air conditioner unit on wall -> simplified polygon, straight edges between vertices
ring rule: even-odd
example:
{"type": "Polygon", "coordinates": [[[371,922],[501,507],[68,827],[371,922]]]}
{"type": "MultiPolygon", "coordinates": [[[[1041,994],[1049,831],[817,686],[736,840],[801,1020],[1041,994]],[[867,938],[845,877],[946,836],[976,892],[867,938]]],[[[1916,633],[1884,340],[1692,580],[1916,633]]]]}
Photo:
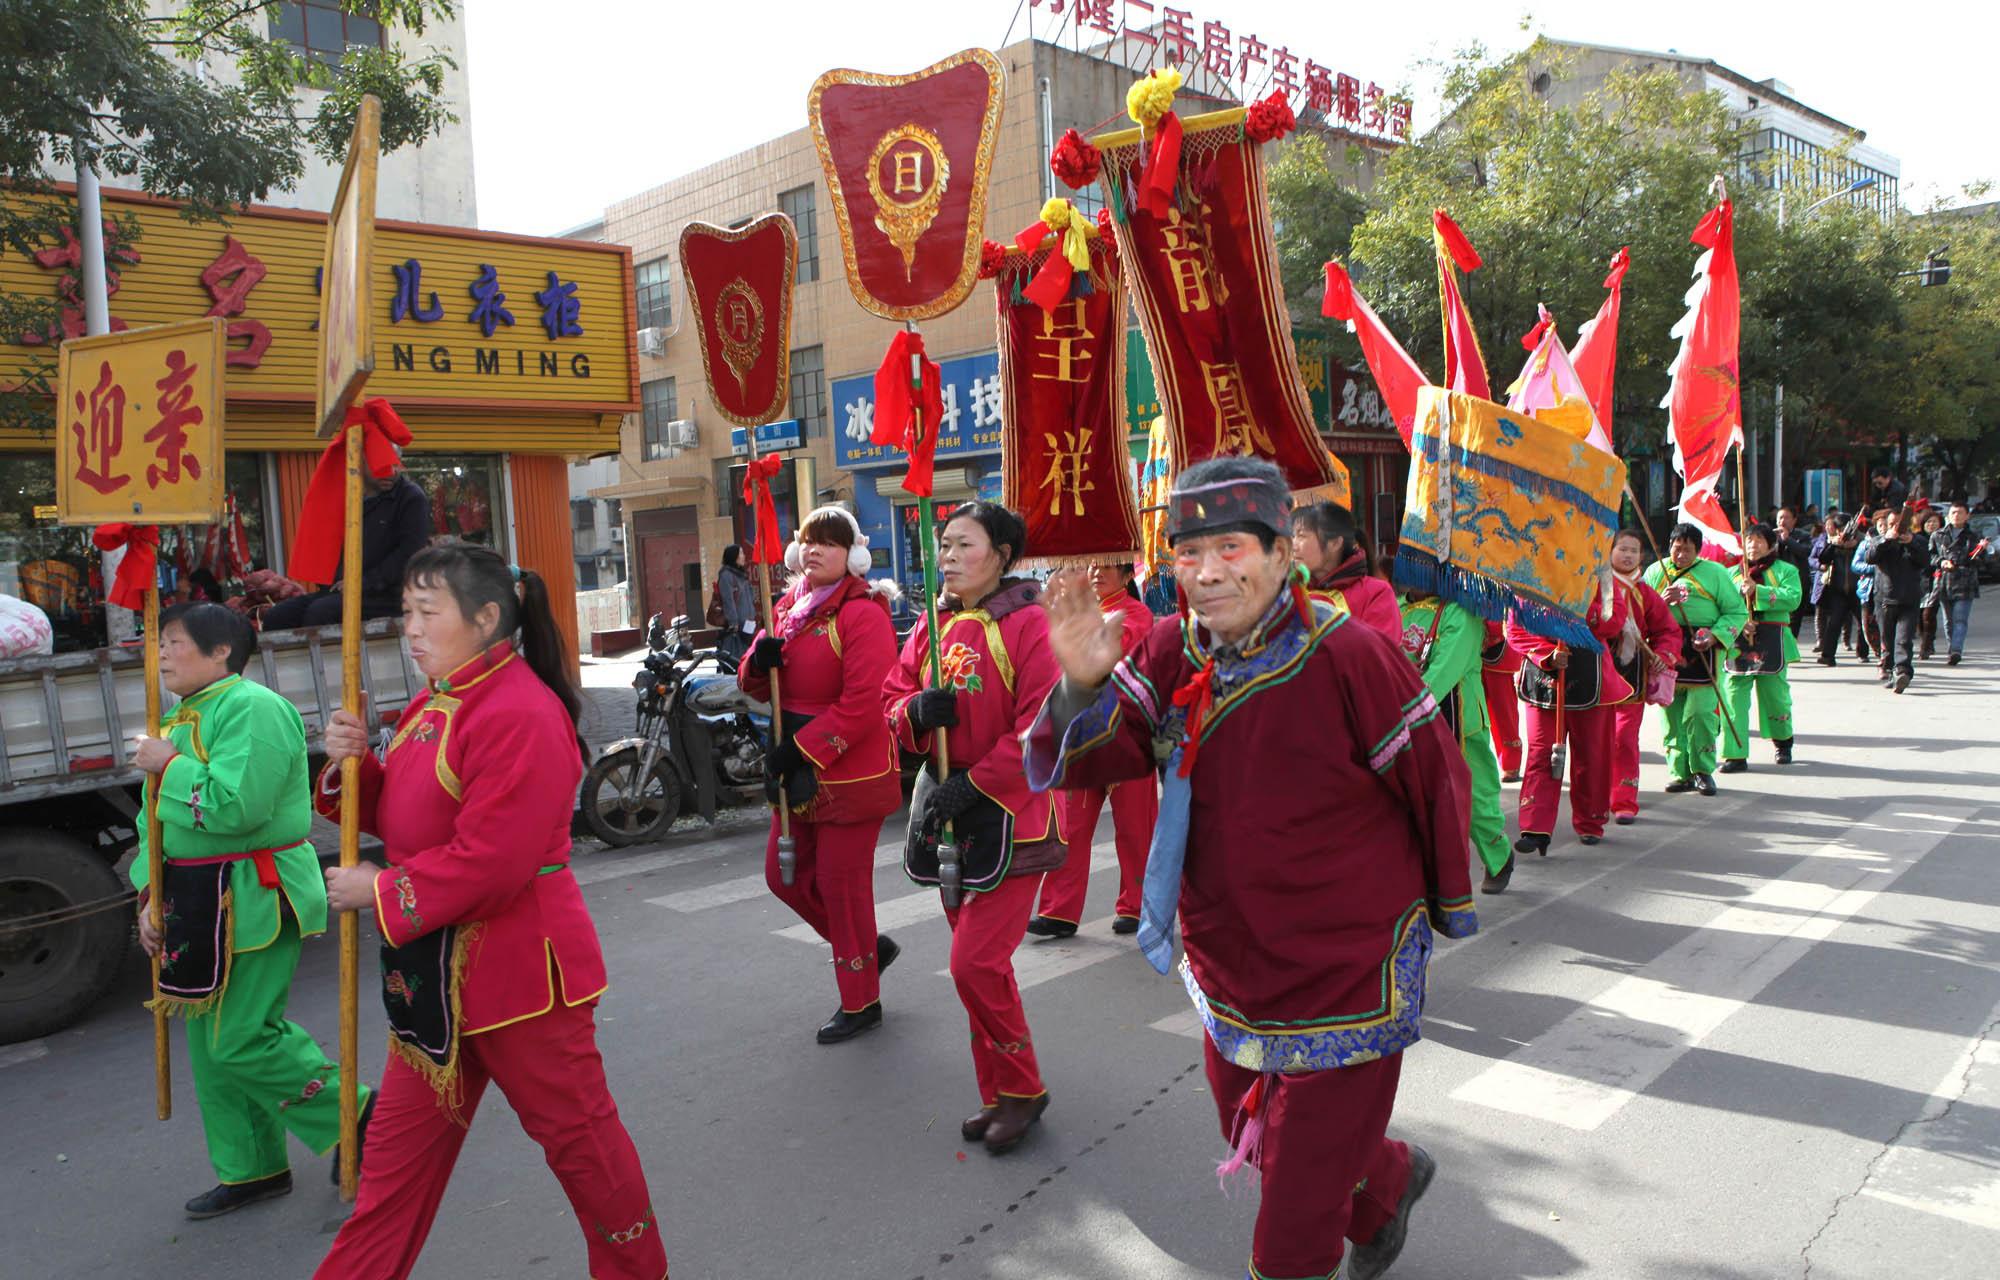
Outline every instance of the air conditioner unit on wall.
{"type": "Polygon", "coordinates": [[[637,346],[640,354],[650,356],[664,356],[666,352],[667,331],[661,328],[651,327],[637,330],[637,346]]]}
{"type": "Polygon", "coordinates": [[[677,449],[692,449],[697,447],[698,435],[696,422],[692,419],[682,419],[668,422],[667,442],[670,447],[677,449]]]}

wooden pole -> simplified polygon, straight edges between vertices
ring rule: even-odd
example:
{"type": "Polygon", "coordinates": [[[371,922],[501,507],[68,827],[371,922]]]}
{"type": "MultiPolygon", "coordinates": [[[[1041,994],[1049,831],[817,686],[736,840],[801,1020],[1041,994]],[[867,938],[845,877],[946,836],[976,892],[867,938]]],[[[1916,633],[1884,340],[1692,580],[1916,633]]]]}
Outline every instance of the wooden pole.
{"type": "MultiPolygon", "coordinates": [[[[143,610],[145,687],[147,736],[161,737],[161,688],[159,630],[160,603],[157,579],[146,588],[143,610]]],[[[149,920],[156,935],[163,930],[164,905],[162,855],[163,831],[157,808],[160,774],[148,774],[145,792],[149,920]]],[[[156,952],[150,961],[153,1001],[153,1030],[157,1118],[163,1122],[171,1118],[172,1104],[167,1012],[160,1002],[161,958],[156,952]]]]}
{"type": "MultiPolygon", "coordinates": [[[[932,680],[943,680],[937,610],[938,574],[936,561],[934,500],[928,496],[919,496],[919,529],[920,557],[925,585],[925,612],[932,680]]],[[[956,908],[962,899],[961,869],[952,828],[947,823],[939,845],[940,892],[945,905],[956,908]]],[[[913,439],[918,449],[925,446],[921,356],[912,353],[910,374],[914,423],[913,439]]],[[[938,781],[942,783],[950,774],[948,731],[940,728],[933,733],[933,753],[938,781]]],[[[905,321],[908,330],[915,333],[915,324],[905,321]]]]}
{"type": "MultiPolygon", "coordinates": [[[[792,833],[789,800],[785,779],[780,775],[777,780],[779,831],[777,853],[781,884],[788,886],[794,884],[796,873],[796,847],[792,833]]],[[[767,636],[775,636],[771,604],[770,567],[756,552],[767,531],[759,529],[753,539],[751,554],[756,564],[758,588],[757,613],[762,629],[767,636]]],[[[768,673],[772,716],[772,744],[774,748],[786,738],[782,709],[781,676],[779,669],[774,668],[768,673]]],[[[754,467],[758,461],[756,426],[747,424],[744,429],[749,464],[754,467]]]]}
{"type": "MultiPolygon", "coordinates": [[[[359,719],[366,715],[362,691],[361,574],[363,556],[361,515],[364,429],[360,422],[347,427],[341,619],[342,708],[359,719]]],[[[339,944],[340,974],[340,1094],[339,1184],[342,1201],[353,1202],[358,1190],[358,913],[350,910],[340,913],[339,944]]],[[[341,765],[342,793],[339,864],[345,869],[358,865],[360,773],[360,759],[349,756],[341,765]]]]}

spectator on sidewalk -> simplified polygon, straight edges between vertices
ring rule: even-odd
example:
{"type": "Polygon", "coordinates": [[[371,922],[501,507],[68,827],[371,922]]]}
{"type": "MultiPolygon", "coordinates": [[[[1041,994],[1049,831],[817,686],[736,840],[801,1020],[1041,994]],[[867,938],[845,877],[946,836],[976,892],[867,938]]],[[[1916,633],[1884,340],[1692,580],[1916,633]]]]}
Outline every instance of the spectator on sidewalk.
{"type": "Polygon", "coordinates": [[[1980,595],[1976,560],[1985,543],[1970,526],[1968,506],[1962,501],[1952,504],[1946,528],[1931,540],[1931,562],[1942,586],[1943,605],[1946,616],[1948,651],[1947,665],[1957,665],[1961,662],[1973,601],[1980,595]]]}
{"type": "MultiPolygon", "coordinates": [[[[404,569],[415,554],[425,548],[432,536],[430,504],[422,488],[398,468],[382,479],[363,469],[362,534],[361,612],[363,619],[399,616],[401,612],[404,569]]],[[[338,569],[330,589],[276,601],[264,613],[259,626],[267,632],[303,626],[335,626],[342,621],[343,570],[338,569]]]]}
{"type": "Polygon", "coordinates": [[[1895,479],[1887,468],[1877,468],[1873,474],[1871,487],[1867,495],[1870,506],[1875,508],[1888,507],[1900,508],[1908,498],[1908,489],[1903,483],[1895,479]]]}
{"type": "Polygon", "coordinates": [[[1874,576],[1872,595],[1878,618],[1878,630],[1882,639],[1884,683],[1888,683],[1891,658],[1894,662],[1893,690],[1899,695],[1907,689],[1914,677],[1914,649],[1925,575],[1929,562],[1927,544],[1916,534],[1909,512],[1893,512],[1885,520],[1886,529],[1873,550],[1871,560],[1874,576]]]}
{"type": "MultiPolygon", "coordinates": [[[[1780,506],[1775,517],[1775,554],[1778,559],[1792,566],[1802,584],[1811,581],[1810,558],[1814,540],[1812,534],[1805,528],[1799,527],[1797,514],[1791,506],[1780,506]]],[[[1788,624],[1795,639],[1800,633],[1803,622],[1810,610],[1803,600],[1791,616],[1788,624]]]]}
{"type": "Polygon", "coordinates": [[[1860,608],[1856,592],[1857,575],[1853,567],[1859,521],[1835,511],[1826,520],[1822,532],[1814,539],[1808,561],[1812,601],[1816,611],[1815,628],[1819,665],[1836,666],[1838,651],[1844,635],[1860,608]]]}
{"type": "Polygon", "coordinates": [[[739,658],[749,647],[751,638],[757,629],[756,589],[749,575],[741,564],[741,545],[731,544],[724,548],[721,569],[717,583],[724,618],[723,633],[717,643],[718,650],[733,660],[739,658]]]}
{"type": "Polygon", "coordinates": [[[1944,512],[1928,506],[1922,510],[1921,524],[1926,560],[1923,571],[1924,590],[1920,604],[1918,657],[1927,661],[1934,656],[1939,616],[1942,606],[1942,578],[1931,550],[1945,523],[1944,512]]]}

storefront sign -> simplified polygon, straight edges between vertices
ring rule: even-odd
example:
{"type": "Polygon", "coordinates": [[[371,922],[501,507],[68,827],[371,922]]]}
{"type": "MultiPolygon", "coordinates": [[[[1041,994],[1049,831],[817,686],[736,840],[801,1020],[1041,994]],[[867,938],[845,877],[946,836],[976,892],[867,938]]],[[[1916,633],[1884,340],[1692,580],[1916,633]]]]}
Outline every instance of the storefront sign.
{"type": "MultiPolygon", "coordinates": [[[[802,447],[803,441],[802,423],[797,418],[762,424],[755,428],[755,439],[759,453],[802,447]]],[[[747,428],[737,426],[731,430],[731,450],[733,456],[744,456],[748,453],[747,428]]]]}
{"type": "MultiPolygon", "coordinates": [[[[940,364],[943,409],[936,458],[1000,452],[1003,391],[999,374],[997,352],[990,352],[944,360],[940,364]]],[[[904,464],[906,455],[898,448],[870,444],[874,410],[874,376],[872,372],[836,380],[830,386],[835,415],[842,424],[836,443],[834,466],[838,469],[870,468],[904,464]]]]}
{"type": "Polygon", "coordinates": [[[144,524],[208,523],[218,518],[222,505],[223,363],[224,325],[218,317],[65,341],[59,356],[56,495],[63,524],[135,523],[144,524]]]}

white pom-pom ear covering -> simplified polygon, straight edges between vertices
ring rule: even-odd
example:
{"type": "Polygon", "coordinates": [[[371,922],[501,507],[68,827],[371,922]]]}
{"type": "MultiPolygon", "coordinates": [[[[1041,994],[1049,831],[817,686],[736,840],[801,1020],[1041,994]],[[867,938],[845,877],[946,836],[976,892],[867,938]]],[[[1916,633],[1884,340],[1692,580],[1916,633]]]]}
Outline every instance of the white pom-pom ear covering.
{"type": "Polygon", "coordinates": [[[803,551],[802,544],[795,539],[787,544],[784,556],[785,567],[792,573],[797,574],[803,572],[803,551]]]}
{"type": "Polygon", "coordinates": [[[849,550],[847,560],[848,571],[855,576],[865,576],[872,563],[872,557],[867,539],[857,533],[857,542],[849,550]]]}

